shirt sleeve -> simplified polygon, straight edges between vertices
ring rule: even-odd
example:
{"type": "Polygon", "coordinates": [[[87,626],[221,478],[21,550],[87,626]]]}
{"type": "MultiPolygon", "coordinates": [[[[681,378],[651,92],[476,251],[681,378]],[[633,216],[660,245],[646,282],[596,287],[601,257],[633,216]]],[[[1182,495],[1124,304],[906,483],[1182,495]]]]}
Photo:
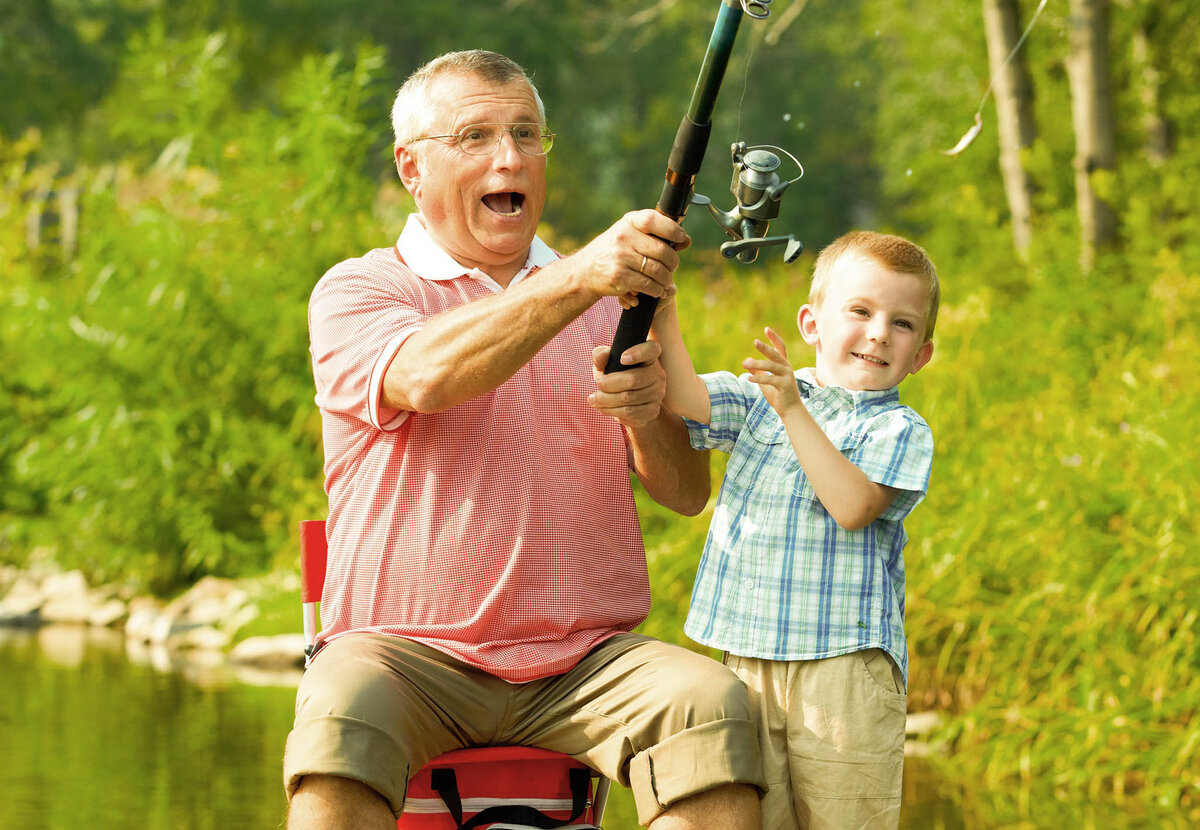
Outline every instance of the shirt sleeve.
{"type": "Polygon", "coordinates": [[[865,438],[848,456],[873,481],[902,491],[880,517],[891,520],[902,520],[925,498],[930,478],[933,453],[933,440],[930,428],[916,412],[906,406],[884,414],[868,431],[865,438]]]}
{"type": "Polygon", "coordinates": [[[316,401],[321,409],[356,418],[384,430],[397,429],[407,417],[408,413],[382,408],[381,401],[384,373],[402,344],[425,323],[425,315],[410,298],[397,289],[394,280],[382,280],[368,268],[356,269],[349,262],[332,270],[319,282],[310,299],[309,310],[310,349],[317,392],[316,401]]]}
{"type": "Polygon", "coordinates": [[[696,450],[714,449],[730,454],[746,422],[748,414],[754,401],[755,386],[745,379],[748,375],[738,377],[729,372],[715,372],[699,376],[709,392],[711,410],[709,424],[704,424],[684,418],[688,429],[691,446],[696,450]]]}

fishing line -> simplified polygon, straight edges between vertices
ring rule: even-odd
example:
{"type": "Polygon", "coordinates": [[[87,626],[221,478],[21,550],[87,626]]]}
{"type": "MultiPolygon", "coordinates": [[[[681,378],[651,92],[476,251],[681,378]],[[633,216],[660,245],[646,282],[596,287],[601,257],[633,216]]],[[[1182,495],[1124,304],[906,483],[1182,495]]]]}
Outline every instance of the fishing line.
{"type": "MultiPolygon", "coordinates": [[[[957,155],[970,146],[980,133],[983,127],[982,112],[985,103],[992,92],[995,76],[990,74],[988,85],[974,114],[974,124],[952,149],[939,151],[944,155],[953,156],[957,155]]],[[[997,73],[1002,72],[1006,69],[1030,33],[1049,0],[1041,0],[1026,28],[1008,55],[997,73]]]]}
{"type": "Polygon", "coordinates": [[[739,100],[736,128],[734,134],[736,140],[741,136],[741,127],[744,104],[748,89],[752,63],[757,50],[758,38],[752,37],[748,54],[746,58],[743,86],[739,100]]]}

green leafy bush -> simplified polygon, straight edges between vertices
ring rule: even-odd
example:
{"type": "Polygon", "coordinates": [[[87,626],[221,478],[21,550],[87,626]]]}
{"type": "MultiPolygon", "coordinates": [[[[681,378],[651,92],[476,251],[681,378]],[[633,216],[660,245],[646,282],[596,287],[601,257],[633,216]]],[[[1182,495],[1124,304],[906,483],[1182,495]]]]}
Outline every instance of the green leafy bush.
{"type": "MultiPolygon", "coordinates": [[[[233,100],[219,90],[206,92],[202,124],[169,109],[190,110],[193,101],[175,94],[174,77],[164,76],[162,94],[154,94],[154,78],[139,74],[146,97],[167,109],[166,123],[193,131],[174,136],[146,169],[127,163],[78,169],[56,187],[77,186],[84,231],[69,262],[46,257],[44,244],[31,251],[11,232],[4,248],[13,275],[0,292],[5,309],[5,386],[17,404],[1,416],[10,424],[0,462],[10,475],[0,539],[25,540],[54,541],[64,565],[81,567],[98,579],[124,578],[165,592],[207,574],[255,573],[292,546],[294,520],[324,514],[320,480],[319,419],[313,404],[307,353],[307,297],[327,265],[387,238],[383,225],[395,225],[387,205],[375,216],[376,183],[338,172],[354,168],[369,144],[363,118],[375,119],[379,52],[364,50],[349,66],[336,56],[303,61],[285,86],[281,112],[218,113],[233,100]]],[[[5,146],[10,198],[19,204],[48,172],[28,165],[36,142],[5,146]]],[[[221,41],[209,39],[174,45],[211,58],[221,41]]],[[[128,60],[137,67],[145,59],[135,52],[128,60]]]]}

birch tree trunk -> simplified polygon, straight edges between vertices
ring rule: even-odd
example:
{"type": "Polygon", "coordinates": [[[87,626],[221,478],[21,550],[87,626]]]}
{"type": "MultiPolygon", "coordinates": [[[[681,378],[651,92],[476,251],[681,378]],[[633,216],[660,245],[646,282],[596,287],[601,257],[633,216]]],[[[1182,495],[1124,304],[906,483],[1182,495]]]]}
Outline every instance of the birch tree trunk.
{"type": "Polygon", "coordinates": [[[1074,161],[1077,207],[1081,232],[1081,264],[1085,272],[1091,271],[1097,249],[1112,243],[1116,235],[1116,216],[1113,207],[1096,192],[1093,176],[1099,171],[1114,171],[1115,164],[1114,120],[1109,61],[1109,0],[1069,0],[1069,56],[1067,61],[1076,149],[1074,161]]]}
{"type": "Polygon", "coordinates": [[[1155,63],[1149,32],[1152,22],[1143,19],[1133,33],[1132,46],[1133,66],[1137,85],[1139,102],[1142,106],[1142,122],[1145,135],[1144,149],[1148,163],[1153,167],[1160,167],[1171,154],[1171,135],[1169,125],[1162,112],[1159,93],[1161,85],[1161,75],[1155,63]]]}
{"type": "Polygon", "coordinates": [[[1014,246],[1021,260],[1026,261],[1032,238],[1032,203],[1033,183],[1022,162],[1021,151],[1032,146],[1037,134],[1032,105],[1032,85],[1023,54],[1019,52],[1006,64],[1006,60],[1017,44],[1021,33],[1017,0],[983,0],[983,13],[992,88],[996,103],[1001,171],[1011,219],[1014,246]]]}

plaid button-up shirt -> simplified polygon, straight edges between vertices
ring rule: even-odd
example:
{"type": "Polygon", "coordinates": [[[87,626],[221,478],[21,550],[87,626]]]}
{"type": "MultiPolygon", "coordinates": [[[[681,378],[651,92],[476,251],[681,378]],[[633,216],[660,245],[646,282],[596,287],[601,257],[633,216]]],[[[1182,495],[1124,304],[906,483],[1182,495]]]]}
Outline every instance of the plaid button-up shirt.
{"type": "Polygon", "coordinates": [[[838,449],[874,481],[903,491],[875,522],[857,532],[843,529],[822,506],[796,457],[782,422],[755,384],[724,371],[703,376],[713,406],[709,425],[687,422],[693,447],[718,450],[730,455],[696,580],[685,631],[695,641],[742,656],[776,660],[819,659],[876,647],[890,653],[907,679],[907,652],[904,631],[905,572],[902,551],[908,539],[901,520],[925,497],[934,449],[930,428],[914,410],[899,403],[898,390],[856,391],[817,385],[812,368],[795,372],[803,400],[814,419],[838,449]]]}

